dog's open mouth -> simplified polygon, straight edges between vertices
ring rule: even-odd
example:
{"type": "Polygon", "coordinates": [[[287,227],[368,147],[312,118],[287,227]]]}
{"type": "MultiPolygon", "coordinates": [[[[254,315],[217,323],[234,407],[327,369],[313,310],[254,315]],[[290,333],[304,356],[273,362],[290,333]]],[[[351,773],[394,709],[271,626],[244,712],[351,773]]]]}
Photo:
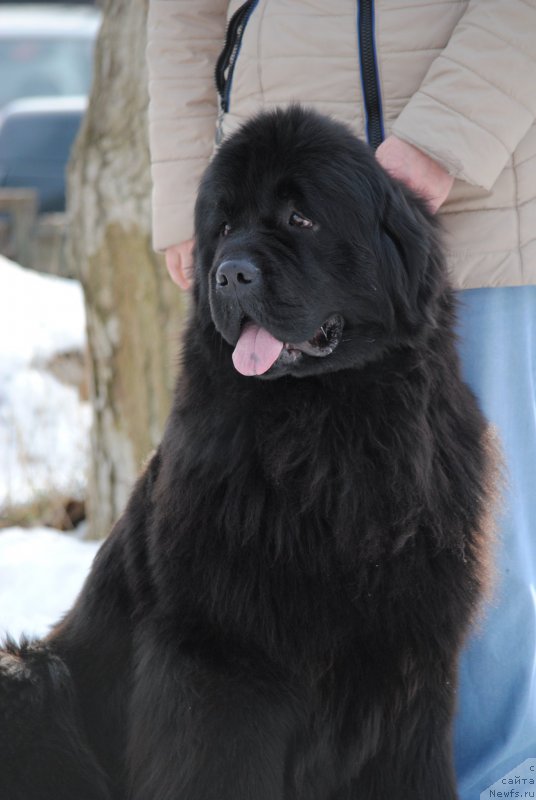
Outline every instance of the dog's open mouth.
{"type": "Polygon", "coordinates": [[[343,319],[340,315],[336,314],[331,316],[320,326],[311,339],[297,343],[285,343],[278,340],[265,329],[250,320],[246,322],[242,329],[232,357],[235,368],[243,375],[250,376],[261,375],[265,373],[276,364],[292,364],[304,355],[320,358],[328,356],[336,349],[341,340],[344,323],[343,319]]]}

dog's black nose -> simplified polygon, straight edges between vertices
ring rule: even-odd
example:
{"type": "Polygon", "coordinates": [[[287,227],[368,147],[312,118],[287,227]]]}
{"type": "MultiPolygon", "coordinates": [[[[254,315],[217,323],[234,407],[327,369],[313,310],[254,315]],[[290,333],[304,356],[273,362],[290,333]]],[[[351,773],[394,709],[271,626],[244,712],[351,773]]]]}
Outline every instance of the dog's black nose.
{"type": "Polygon", "coordinates": [[[240,292],[246,289],[254,288],[260,282],[260,270],[252,263],[246,260],[238,259],[234,260],[226,260],[219,265],[216,274],[216,282],[219,288],[233,287],[240,292]]]}

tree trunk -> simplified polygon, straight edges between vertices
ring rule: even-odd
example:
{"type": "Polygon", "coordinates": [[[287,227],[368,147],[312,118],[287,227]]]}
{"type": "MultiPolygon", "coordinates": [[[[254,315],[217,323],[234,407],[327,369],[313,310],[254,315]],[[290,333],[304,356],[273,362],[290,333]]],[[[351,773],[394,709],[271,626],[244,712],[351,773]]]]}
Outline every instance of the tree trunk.
{"type": "Polygon", "coordinates": [[[147,0],[107,0],[102,4],[103,23],[96,47],[94,81],[87,114],[74,150],[69,171],[70,257],[83,284],[86,305],[91,375],[91,396],[94,412],[91,471],[89,489],[90,537],[104,537],[124,507],[134,479],[151,450],[158,444],[168,411],[174,381],[179,330],[186,302],[168,278],[162,258],[152,252],[150,236],[150,183],[147,120],[148,99],[145,51],[147,0]]]}

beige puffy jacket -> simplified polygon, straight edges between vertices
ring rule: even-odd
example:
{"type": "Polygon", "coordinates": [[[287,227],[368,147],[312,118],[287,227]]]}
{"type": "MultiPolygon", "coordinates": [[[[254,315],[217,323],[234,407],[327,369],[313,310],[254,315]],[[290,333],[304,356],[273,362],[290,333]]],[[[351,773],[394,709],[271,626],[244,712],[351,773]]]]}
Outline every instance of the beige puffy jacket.
{"type": "Polygon", "coordinates": [[[377,138],[379,126],[426,152],[456,178],[451,194],[441,210],[451,271],[456,285],[463,288],[536,283],[536,0],[323,0],[256,0],[248,3],[217,0],[150,0],[148,31],[148,58],[150,78],[150,134],[153,182],[153,235],[155,248],[162,250],[191,236],[193,206],[199,178],[213,151],[216,126],[224,136],[257,110],[298,100],[348,123],[359,136],[377,138]],[[224,100],[219,99],[214,78],[216,62],[223,48],[228,21],[238,9],[238,25],[236,16],[218,74],[224,100]]]}

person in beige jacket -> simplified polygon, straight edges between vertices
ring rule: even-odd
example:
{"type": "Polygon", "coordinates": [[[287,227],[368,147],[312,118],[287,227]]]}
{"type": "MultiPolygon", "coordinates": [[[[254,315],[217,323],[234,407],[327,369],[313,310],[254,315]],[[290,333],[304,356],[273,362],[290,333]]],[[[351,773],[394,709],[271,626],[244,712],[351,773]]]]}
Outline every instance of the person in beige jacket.
{"type": "Polygon", "coordinates": [[[155,248],[165,252],[169,273],[184,288],[189,286],[193,228],[193,210],[198,181],[218,142],[256,111],[297,101],[345,122],[374,148],[382,166],[424,196],[441,216],[451,280],[461,292],[462,355],[467,378],[479,396],[487,414],[500,430],[511,479],[498,558],[503,576],[483,627],[466,649],[461,669],[460,705],[456,733],[457,762],[462,800],[478,800],[481,792],[508,772],[530,756],[536,760],[536,537],[536,372],[536,0],[232,0],[150,0],[148,25],[149,115],[153,186],[153,239],[155,248]]]}

